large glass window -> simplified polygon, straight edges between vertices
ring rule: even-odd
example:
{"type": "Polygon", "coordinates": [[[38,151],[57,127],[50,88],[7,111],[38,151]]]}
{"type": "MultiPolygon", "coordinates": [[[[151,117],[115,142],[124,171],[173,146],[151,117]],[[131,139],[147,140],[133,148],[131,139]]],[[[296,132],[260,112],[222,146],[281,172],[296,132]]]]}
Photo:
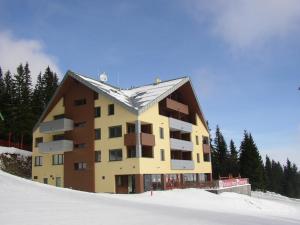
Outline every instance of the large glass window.
{"type": "Polygon", "coordinates": [[[123,136],[122,135],[122,126],[120,125],[118,126],[109,127],[109,138],[114,138],[123,136]]]}
{"type": "Polygon", "coordinates": [[[42,166],[43,164],[43,157],[41,156],[35,156],[35,164],[33,165],[38,166],[42,166]]]}
{"type": "Polygon", "coordinates": [[[86,170],[87,168],[87,163],[83,162],[77,162],[79,163],[74,163],[74,169],[77,170],[86,170]]]}
{"type": "Polygon", "coordinates": [[[122,149],[111,149],[113,150],[109,150],[109,161],[121,161],[122,159],[122,149]]]}
{"type": "Polygon", "coordinates": [[[52,164],[55,165],[62,165],[64,162],[64,155],[62,154],[56,154],[52,156],[52,164]]]}

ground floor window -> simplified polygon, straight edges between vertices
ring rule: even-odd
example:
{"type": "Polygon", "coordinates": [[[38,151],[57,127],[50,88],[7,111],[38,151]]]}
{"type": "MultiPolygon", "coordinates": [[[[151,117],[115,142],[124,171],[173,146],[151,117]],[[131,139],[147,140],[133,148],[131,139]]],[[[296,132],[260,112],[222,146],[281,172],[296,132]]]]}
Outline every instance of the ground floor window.
{"type": "Polygon", "coordinates": [[[48,184],[48,178],[44,178],[43,180],[44,184],[48,184]]]}
{"type": "Polygon", "coordinates": [[[145,174],[144,177],[144,191],[156,190],[160,190],[163,189],[162,178],[161,180],[162,175],[160,174],[145,174]]]}

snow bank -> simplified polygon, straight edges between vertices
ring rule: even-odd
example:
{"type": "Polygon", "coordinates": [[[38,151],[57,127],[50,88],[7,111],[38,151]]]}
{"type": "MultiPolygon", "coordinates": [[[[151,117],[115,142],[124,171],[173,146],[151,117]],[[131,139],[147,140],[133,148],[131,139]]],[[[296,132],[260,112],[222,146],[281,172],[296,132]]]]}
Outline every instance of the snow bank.
{"type": "Polygon", "coordinates": [[[31,152],[19,149],[12,147],[6,147],[0,146],[0,154],[7,153],[14,154],[18,154],[22,156],[27,157],[31,156],[32,154],[31,152]]]}
{"type": "Polygon", "coordinates": [[[259,224],[268,225],[266,224],[283,225],[300,224],[300,204],[297,202],[292,202],[281,200],[280,205],[277,200],[269,200],[228,193],[217,195],[200,190],[195,189],[177,190],[161,192],[155,192],[153,196],[148,193],[132,195],[122,195],[100,194],[88,193],[50,186],[43,184],[37,183],[8,174],[0,171],[0,224],[7,225],[15,225],[19,224],[30,225],[71,225],[80,225],[84,224],[95,225],[103,224],[108,225],[182,225],[189,224],[214,225],[219,224],[228,225],[236,224],[240,225],[259,224]],[[278,212],[278,208],[283,208],[282,212],[278,212]],[[272,214],[272,210],[277,211],[272,214]]]}

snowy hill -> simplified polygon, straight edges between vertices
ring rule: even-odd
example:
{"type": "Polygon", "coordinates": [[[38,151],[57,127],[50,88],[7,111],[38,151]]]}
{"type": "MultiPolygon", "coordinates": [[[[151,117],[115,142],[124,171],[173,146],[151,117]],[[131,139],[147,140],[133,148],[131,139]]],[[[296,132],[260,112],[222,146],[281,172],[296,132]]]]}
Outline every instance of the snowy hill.
{"type": "Polygon", "coordinates": [[[123,224],[127,225],[158,224],[178,225],[193,224],[203,224],[207,225],[218,224],[290,224],[300,224],[300,205],[299,201],[283,198],[272,198],[271,195],[266,196],[262,193],[253,193],[258,197],[252,197],[230,193],[226,193],[218,195],[195,189],[178,190],[159,192],[155,192],[153,196],[149,193],[130,195],[94,194],[53,187],[23,179],[0,171],[0,225],[16,225],[18,224],[29,225],[47,224],[52,225],[62,225],[103,224],[108,225],[112,224],[116,225],[123,224]]]}
{"type": "Polygon", "coordinates": [[[0,146],[0,154],[7,153],[14,154],[18,154],[25,157],[31,156],[32,154],[31,152],[27,151],[12,147],[6,147],[0,146]]]}

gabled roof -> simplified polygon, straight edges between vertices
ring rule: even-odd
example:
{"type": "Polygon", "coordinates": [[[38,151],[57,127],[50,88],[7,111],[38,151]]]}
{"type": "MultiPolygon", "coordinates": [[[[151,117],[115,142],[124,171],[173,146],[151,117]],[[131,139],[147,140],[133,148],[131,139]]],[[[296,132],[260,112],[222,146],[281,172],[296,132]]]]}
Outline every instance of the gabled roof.
{"type": "MultiPolygon", "coordinates": [[[[139,114],[145,111],[153,105],[157,103],[165,98],[173,92],[183,85],[189,81],[191,85],[190,79],[187,77],[183,77],[142,86],[128,89],[122,89],[100,81],[96,80],[74,72],[68,71],[65,76],[57,90],[37,123],[34,128],[34,131],[44,117],[54,99],[67,77],[71,77],[85,85],[90,88],[94,91],[98,93],[102,94],[106,96],[112,100],[122,105],[130,111],[139,114]]],[[[199,102],[198,101],[199,110],[202,115],[198,115],[205,121],[204,116],[200,108],[199,102]]],[[[196,95],[192,87],[195,97],[196,95]]],[[[204,124],[206,125],[206,121],[204,124]]]]}

